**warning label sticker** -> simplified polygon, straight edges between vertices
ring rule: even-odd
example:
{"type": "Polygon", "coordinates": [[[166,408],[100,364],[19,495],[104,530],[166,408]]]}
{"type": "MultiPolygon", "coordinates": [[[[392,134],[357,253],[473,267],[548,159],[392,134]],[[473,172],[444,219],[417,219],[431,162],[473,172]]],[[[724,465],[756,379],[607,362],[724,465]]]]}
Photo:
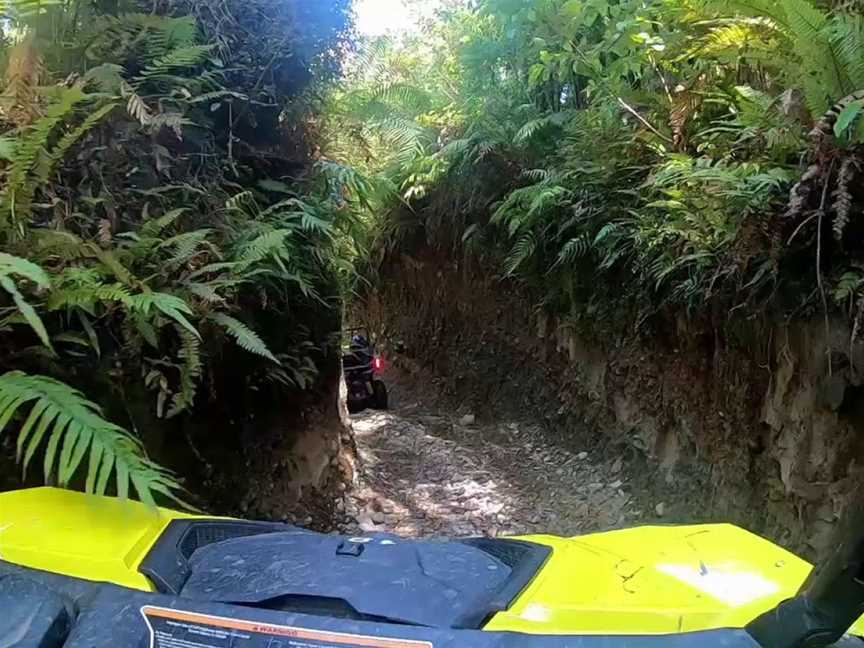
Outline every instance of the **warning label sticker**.
{"type": "Polygon", "coordinates": [[[435,648],[431,642],[324,631],[228,618],[153,606],[143,606],[141,612],[150,632],[150,648],[435,648]]]}

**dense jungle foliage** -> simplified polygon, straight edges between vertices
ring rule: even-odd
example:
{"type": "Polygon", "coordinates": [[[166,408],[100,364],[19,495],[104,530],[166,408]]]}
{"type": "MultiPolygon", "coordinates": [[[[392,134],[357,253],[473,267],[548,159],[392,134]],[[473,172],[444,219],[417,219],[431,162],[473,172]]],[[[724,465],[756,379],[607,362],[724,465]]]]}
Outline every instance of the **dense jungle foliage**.
{"type": "Polygon", "coordinates": [[[864,67],[864,20],[861,3],[790,0],[481,0],[449,3],[414,36],[369,45],[330,104],[328,155],[362,169],[376,188],[378,254],[410,249],[420,242],[458,253],[528,284],[542,306],[568,325],[633,331],[667,314],[684,313],[715,322],[767,312],[804,317],[845,310],[857,329],[864,310],[861,203],[864,67]]]}
{"type": "Polygon", "coordinates": [[[339,74],[340,58],[350,47],[349,1],[261,0],[1,0],[0,67],[4,75],[0,109],[0,430],[13,440],[23,470],[39,459],[46,482],[153,500],[155,495],[177,497],[179,480],[148,458],[127,405],[127,394],[149,392],[156,415],[164,419],[187,416],[232,393],[269,385],[297,391],[315,384],[323,342],[302,324],[318,313],[340,310],[340,281],[354,217],[340,184],[353,177],[333,164],[315,161],[315,108],[318,94],[339,74]],[[238,360],[234,348],[248,355],[238,360]],[[87,399],[98,393],[103,403],[87,399]]]}
{"type": "Polygon", "coordinates": [[[427,243],[525,283],[543,307],[567,324],[639,329],[671,312],[721,321],[764,313],[801,317],[846,313],[857,337],[864,311],[864,222],[861,218],[864,154],[864,11],[856,0],[441,0],[438,15],[411,33],[359,44],[351,32],[349,0],[2,0],[0,127],[0,424],[25,469],[38,458],[46,481],[98,492],[176,497],[180,480],[148,459],[125,401],[127,392],[146,390],[159,418],[189,417],[229,393],[271,387],[295,391],[313,385],[327,341],[303,325],[322,313],[338,312],[343,295],[373,286],[383,257],[427,243]]]}

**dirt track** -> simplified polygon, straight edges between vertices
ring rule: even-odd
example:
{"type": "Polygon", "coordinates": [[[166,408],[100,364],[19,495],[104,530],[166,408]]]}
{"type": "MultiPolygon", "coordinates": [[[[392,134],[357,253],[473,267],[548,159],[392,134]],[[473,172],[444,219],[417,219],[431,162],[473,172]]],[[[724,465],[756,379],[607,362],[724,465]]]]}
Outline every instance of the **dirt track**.
{"type": "Polygon", "coordinates": [[[538,532],[572,535],[633,524],[655,519],[654,513],[634,509],[620,460],[595,464],[590,448],[571,454],[542,444],[532,421],[472,421],[473,416],[446,411],[428,403],[419,403],[397,387],[394,391],[394,409],[388,412],[368,411],[352,418],[361,462],[359,482],[344,505],[348,520],[346,531],[388,531],[411,537],[445,536],[508,535],[538,532]]]}

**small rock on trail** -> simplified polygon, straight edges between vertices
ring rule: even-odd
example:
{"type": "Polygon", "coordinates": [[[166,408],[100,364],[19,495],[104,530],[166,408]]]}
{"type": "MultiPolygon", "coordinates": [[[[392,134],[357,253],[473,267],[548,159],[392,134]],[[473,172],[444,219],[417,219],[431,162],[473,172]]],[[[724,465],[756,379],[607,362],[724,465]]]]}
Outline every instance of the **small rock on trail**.
{"type": "Polygon", "coordinates": [[[538,434],[538,421],[485,421],[481,425],[473,414],[459,417],[428,404],[418,403],[414,395],[411,407],[386,412],[367,411],[352,418],[362,470],[357,487],[346,495],[344,533],[389,531],[407,537],[449,537],[514,535],[533,533],[550,533],[568,536],[635,523],[630,501],[620,461],[607,468],[592,463],[587,452],[573,453],[547,445],[538,434]]]}

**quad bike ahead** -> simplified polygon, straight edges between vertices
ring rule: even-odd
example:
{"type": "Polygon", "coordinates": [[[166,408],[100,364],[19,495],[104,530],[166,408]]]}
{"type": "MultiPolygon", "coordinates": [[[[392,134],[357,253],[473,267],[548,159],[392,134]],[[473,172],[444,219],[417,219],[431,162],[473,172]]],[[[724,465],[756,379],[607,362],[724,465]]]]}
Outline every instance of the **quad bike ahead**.
{"type": "Polygon", "coordinates": [[[388,409],[388,393],[385,383],[378,377],[384,366],[382,358],[375,353],[375,346],[371,342],[365,329],[361,328],[347,329],[352,335],[348,353],[343,355],[343,369],[347,390],[347,405],[350,413],[358,413],[369,408],[383,410],[388,409]]]}
{"type": "Polygon", "coordinates": [[[345,537],[320,534],[284,524],[190,515],[123,500],[45,488],[0,493],[0,648],[813,648],[832,645],[861,648],[864,624],[858,619],[864,610],[864,530],[859,521],[837,542],[834,556],[816,568],[766,540],[731,525],[652,526],[567,538],[543,535],[514,538],[468,538],[456,540],[412,540],[381,533],[345,537]]]}

